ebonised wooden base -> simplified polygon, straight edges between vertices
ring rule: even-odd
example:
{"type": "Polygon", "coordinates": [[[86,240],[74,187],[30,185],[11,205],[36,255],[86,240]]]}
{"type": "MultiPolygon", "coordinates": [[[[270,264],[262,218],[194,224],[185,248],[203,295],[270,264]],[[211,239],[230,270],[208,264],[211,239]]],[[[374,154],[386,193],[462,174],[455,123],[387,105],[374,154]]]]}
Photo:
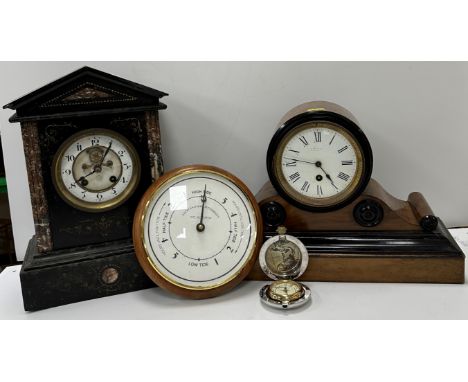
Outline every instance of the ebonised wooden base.
{"type": "MultiPolygon", "coordinates": [[[[357,200],[350,205],[337,211],[325,213],[316,213],[300,210],[290,205],[276,193],[268,182],[256,197],[263,212],[265,240],[275,235],[275,226],[267,222],[282,224],[288,228],[288,232],[302,240],[309,252],[309,263],[307,269],[299,280],[306,281],[427,283],[465,283],[465,256],[440,219],[436,218],[422,195],[418,193],[411,193],[407,201],[398,200],[390,195],[375,181],[371,180],[367,189],[357,200]],[[374,215],[378,224],[366,227],[356,221],[355,215],[356,207],[363,201],[377,202],[380,207],[380,212],[374,215]],[[266,211],[271,205],[276,206],[273,210],[266,211]]],[[[257,263],[247,278],[251,280],[268,280],[257,263]]]]}
{"type": "Polygon", "coordinates": [[[154,287],[154,283],[145,274],[137,262],[131,240],[126,240],[92,246],[80,247],[73,250],[63,250],[45,254],[38,254],[35,236],[30,241],[20,273],[20,277],[25,311],[33,311],[96,298],[108,296],[154,287]]]}

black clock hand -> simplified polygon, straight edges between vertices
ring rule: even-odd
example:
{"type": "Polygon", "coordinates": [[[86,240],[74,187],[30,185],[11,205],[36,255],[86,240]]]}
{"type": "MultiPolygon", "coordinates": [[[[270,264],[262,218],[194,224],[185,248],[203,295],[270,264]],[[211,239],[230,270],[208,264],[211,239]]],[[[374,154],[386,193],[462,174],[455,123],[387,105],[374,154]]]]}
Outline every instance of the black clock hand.
{"type": "Polygon", "coordinates": [[[286,158],[284,159],[305,163],[312,164],[316,166],[321,169],[324,173],[326,177],[331,183],[334,188],[338,190],[338,189],[331,178],[331,176],[324,170],[320,161],[314,162],[307,161],[298,159],[290,158],[286,158]]]}
{"type": "Polygon", "coordinates": [[[321,162],[313,162],[297,159],[291,158],[287,158],[285,157],[284,159],[290,160],[298,162],[306,163],[316,165],[318,165],[316,164],[321,162]]]}
{"type": "Polygon", "coordinates": [[[316,166],[320,168],[324,173],[326,177],[331,183],[334,188],[338,190],[338,189],[334,183],[331,177],[323,168],[321,162],[316,162],[316,166]]]}
{"type": "Polygon", "coordinates": [[[105,158],[110,150],[113,142],[111,140],[109,144],[109,145],[106,150],[102,158],[100,164],[99,162],[99,167],[101,167],[103,163],[105,158]]]}
{"type": "Polygon", "coordinates": [[[207,200],[206,195],[206,184],[205,187],[204,192],[201,198],[202,204],[201,216],[200,221],[197,225],[196,228],[198,232],[203,232],[205,229],[205,225],[203,224],[204,210],[205,204],[207,200]]]}
{"type": "Polygon", "coordinates": [[[79,179],[84,179],[93,174],[97,171],[96,170],[95,168],[93,171],[82,177],[79,179]]]}
{"type": "Polygon", "coordinates": [[[96,167],[94,170],[86,175],[79,178],[75,183],[75,184],[80,182],[81,186],[86,187],[88,185],[88,181],[85,179],[96,172],[96,167]]]}
{"type": "Polygon", "coordinates": [[[77,181],[80,182],[81,182],[89,176],[95,173],[96,172],[100,172],[104,160],[106,156],[110,150],[112,145],[112,141],[111,141],[104,154],[102,158],[101,159],[100,163],[95,166],[94,167],[93,171],[84,176],[80,177],[81,178],[77,181]]]}

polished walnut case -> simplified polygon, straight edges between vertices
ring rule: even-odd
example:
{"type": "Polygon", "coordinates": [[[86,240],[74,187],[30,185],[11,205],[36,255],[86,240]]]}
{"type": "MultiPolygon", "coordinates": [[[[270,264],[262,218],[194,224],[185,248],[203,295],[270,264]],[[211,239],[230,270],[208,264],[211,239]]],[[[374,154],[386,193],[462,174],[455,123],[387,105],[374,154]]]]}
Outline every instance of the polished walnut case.
{"type": "MultiPolygon", "coordinates": [[[[434,213],[422,194],[418,192],[410,193],[407,201],[398,199],[387,193],[379,183],[371,178],[366,187],[347,205],[340,205],[338,209],[321,212],[306,210],[279,194],[271,182],[267,182],[256,196],[262,212],[266,240],[276,234],[275,230],[280,225],[287,226],[288,233],[302,240],[309,252],[309,263],[307,269],[299,280],[306,281],[375,282],[459,283],[464,283],[465,256],[443,223],[434,213]]],[[[288,121],[295,118],[307,119],[306,111],[312,107],[318,108],[320,113],[339,113],[357,124],[356,120],[349,112],[334,108],[334,104],[320,102],[300,106],[290,111],[279,123],[280,128],[288,121]]],[[[255,280],[266,280],[258,262],[248,277],[255,280]]],[[[266,160],[271,164],[271,152],[266,160]]]]}
{"type": "Polygon", "coordinates": [[[9,122],[20,122],[21,126],[36,234],[28,248],[21,274],[25,310],[33,310],[147,287],[152,285],[135,262],[131,238],[133,214],[139,200],[149,185],[163,173],[163,166],[158,111],[167,108],[160,100],[166,93],[91,68],[84,67],[37,90],[5,106],[16,111],[9,122]],[[52,173],[53,158],[62,143],[75,133],[94,128],[104,128],[121,134],[136,148],[141,164],[141,176],[136,190],[125,203],[109,211],[95,213],[79,210],[66,203],[58,194],[53,184],[52,173]]]}

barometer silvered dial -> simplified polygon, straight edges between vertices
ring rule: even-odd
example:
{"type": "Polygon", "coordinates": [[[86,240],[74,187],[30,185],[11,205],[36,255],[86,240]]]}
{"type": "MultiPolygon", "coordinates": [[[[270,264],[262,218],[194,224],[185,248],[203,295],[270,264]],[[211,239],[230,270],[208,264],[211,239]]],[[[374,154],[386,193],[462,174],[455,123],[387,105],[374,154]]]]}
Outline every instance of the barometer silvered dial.
{"type": "Polygon", "coordinates": [[[148,274],[158,285],[187,297],[198,298],[212,297],[234,286],[246,275],[254,263],[262,236],[260,218],[257,205],[254,198],[242,182],[225,171],[210,166],[189,166],[167,174],[152,186],[145,195],[135,216],[134,229],[134,240],[139,261],[148,274]]]}

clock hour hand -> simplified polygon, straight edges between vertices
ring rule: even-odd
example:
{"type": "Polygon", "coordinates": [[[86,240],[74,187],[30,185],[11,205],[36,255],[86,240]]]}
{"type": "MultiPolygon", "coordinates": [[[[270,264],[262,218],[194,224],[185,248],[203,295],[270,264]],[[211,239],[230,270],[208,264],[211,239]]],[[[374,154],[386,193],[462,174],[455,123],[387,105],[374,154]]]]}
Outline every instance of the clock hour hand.
{"type": "Polygon", "coordinates": [[[331,177],[323,168],[321,162],[316,162],[316,166],[320,168],[324,173],[326,177],[331,183],[334,188],[338,190],[338,188],[334,183],[331,177]]]}
{"type": "Polygon", "coordinates": [[[79,178],[78,182],[85,186],[87,185],[87,181],[86,178],[95,173],[101,171],[104,160],[110,150],[112,145],[112,141],[111,141],[108,146],[104,154],[101,159],[100,163],[94,166],[93,171],[92,171],[86,175],[79,178]]]}
{"type": "Polygon", "coordinates": [[[80,177],[76,183],[78,183],[82,185],[82,186],[86,186],[88,185],[88,181],[85,179],[96,172],[96,168],[94,168],[94,170],[84,176],[80,177]]]}
{"type": "Polygon", "coordinates": [[[94,170],[86,175],[81,177],[80,180],[83,179],[84,179],[93,174],[97,171],[96,170],[95,168],[94,170]]]}
{"type": "Polygon", "coordinates": [[[206,184],[205,187],[204,192],[201,198],[202,203],[202,207],[200,221],[197,225],[196,228],[198,232],[202,232],[205,230],[205,226],[203,222],[205,204],[207,200],[206,195],[206,184]]]}

